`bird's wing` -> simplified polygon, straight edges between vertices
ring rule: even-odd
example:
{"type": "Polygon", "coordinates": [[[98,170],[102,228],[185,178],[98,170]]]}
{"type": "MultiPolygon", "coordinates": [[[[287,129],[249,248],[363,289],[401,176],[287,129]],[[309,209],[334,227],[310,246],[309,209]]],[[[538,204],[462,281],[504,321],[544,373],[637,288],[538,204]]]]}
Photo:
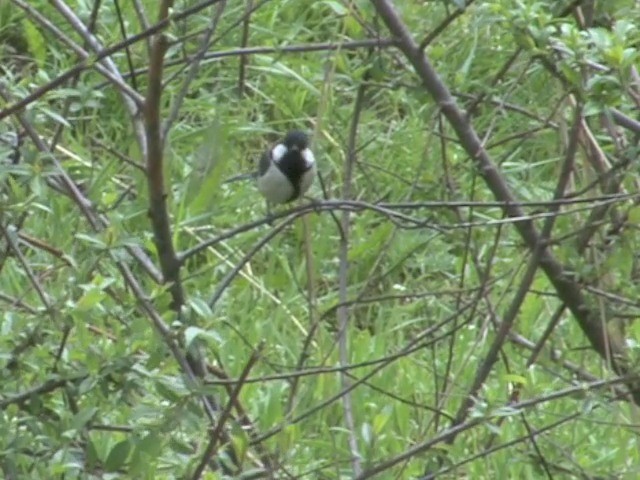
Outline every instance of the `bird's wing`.
{"type": "Polygon", "coordinates": [[[272,161],[272,151],[270,150],[266,150],[262,155],[259,162],[258,170],[259,176],[261,176],[265,174],[269,167],[272,161]]]}

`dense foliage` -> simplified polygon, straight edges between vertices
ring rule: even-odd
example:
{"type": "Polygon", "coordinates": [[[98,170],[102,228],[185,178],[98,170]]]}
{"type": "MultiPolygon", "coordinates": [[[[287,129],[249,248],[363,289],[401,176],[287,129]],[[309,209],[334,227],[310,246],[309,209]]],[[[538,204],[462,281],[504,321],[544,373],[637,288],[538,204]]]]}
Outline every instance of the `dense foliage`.
{"type": "Polygon", "coordinates": [[[448,0],[436,2],[348,0],[302,1],[0,0],[0,300],[3,306],[0,321],[0,464],[4,478],[632,478],[639,473],[635,412],[640,401],[638,299],[638,182],[640,10],[634,0],[553,2],[448,0]],[[292,127],[310,131],[320,172],[309,201],[279,208],[271,219],[252,181],[225,183],[224,179],[253,169],[259,154],[292,127]]]}

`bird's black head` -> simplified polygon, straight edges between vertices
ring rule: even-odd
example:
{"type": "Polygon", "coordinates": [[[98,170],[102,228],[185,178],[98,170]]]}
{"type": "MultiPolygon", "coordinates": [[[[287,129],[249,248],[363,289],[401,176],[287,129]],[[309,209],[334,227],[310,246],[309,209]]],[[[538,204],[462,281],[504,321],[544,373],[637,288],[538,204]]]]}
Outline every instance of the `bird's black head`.
{"type": "Polygon", "coordinates": [[[300,151],[305,150],[308,146],[308,136],[304,132],[297,130],[292,130],[286,134],[283,142],[287,149],[296,149],[300,151]]]}

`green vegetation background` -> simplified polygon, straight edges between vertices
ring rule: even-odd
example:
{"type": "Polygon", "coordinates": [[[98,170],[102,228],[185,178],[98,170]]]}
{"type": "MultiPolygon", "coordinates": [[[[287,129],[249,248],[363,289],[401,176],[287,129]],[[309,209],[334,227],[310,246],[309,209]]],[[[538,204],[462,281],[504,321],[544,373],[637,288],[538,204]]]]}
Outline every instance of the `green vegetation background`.
{"type": "MultiPolygon", "coordinates": [[[[224,426],[240,460],[236,478],[267,478],[263,458],[270,458],[273,478],[354,478],[354,451],[359,455],[364,473],[390,459],[402,459],[377,473],[377,478],[422,478],[441,470],[441,478],[636,478],[639,464],[636,407],[611,385],[583,389],[584,382],[614,378],[605,360],[592,350],[571,314],[564,312],[535,360],[531,354],[560,305],[552,284],[538,272],[490,374],[473,399],[466,428],[449,444],[445,439],[522,279],[530,253],[501,210],[403,54],[388,42],[390,35],[370,1],[249,1],[255,9],[248,17],[244,1],[213,5],[169,24],[161,105],[163,118],[171,111],[208,27],[217,22],[212,41],[165,141],[165,182],[174,246],[179,253],[241,226],[238,232],[185,259],[181,272],[186,303],[177,317],[166,286],[154,281],[126,247],[136,246],[156,263],[144,158],[120,94],[92,67],[28,103],[23,114],[47,145],[57,136],[53,155],[109,225],[98,232],[91,229],[75,201],[55,189],[59,168],[26,138],[18,165],[2,164],[0,316],[0,462],[5,478],[194,478],[215,425],[203,412],[201,395],[212,395],[224,408],[231,392],[215,381],[249,375],[224,426]],[[336,202],[306,211],[247,259],[243,259],[275,226],[264,223],[265,207],[252,182],[223,183],[224,178],[252,170],[259,153],[292,127],[310,131],[322,181],[315,184],[310,196],[336,202]],[[207,385],[190,383],[113,259],[126,263],[184,352],[198,346],[212,366],[207,385]],[[355,109],[360,108],[350,199],[342,196],[355,109]],[[340,200],[353,200],[346,243],[348,270],[341,259],[340,200]],[[348,311],[340,310],[340,276],[345,274],[348,311]],[[214,306],[210,301],[226,279],[231,280],[214,306]],[[339,311],[348,314],[347,330],[341,329],[339,311]],[[432,440],[433,446],[412,453],[412,448],[432,440]]],[[[574,14],[558,16],[568,2],[494,2],[434,2],[396,1],[396,8],[418,42],[433,33],[425,52],[462,108],[473,108],[472,123],[509,185],[523,203],[551,201],[566,151],[577,97],[583,98],[585,118],[620,177],[620,192],[637,192],[637,156],[637,131],[621,148],[602,124],[610,107],[638,118],[629,97],[638,60],[640,13],[632,1],[597,2],[591,27],[583,29],[574,14]],[[551,63],[569,84],[554,76],[544,61],[551,63]]],[[[588,250],[578,255],[575,240],[588,222],[593,202],[564,206],[553,230],[553,253],[581,277],[612,332],[623,337],[633,359],[637,350],[637,209],[633,196],[615,202],[630,226],[608,238],[613,220],[605,216],[588,250]]],[[[3,59],[3,109],[52,82],[80,61],[77,55],[33,18],[36,11],[55,24],[62,34],[89,49],[60,13],[63,2],[0,2],[0,49],[3,59]]],[[[160,1],[90,3],[85,0],[66,3],[87,25],[97,4],[94,32],[104,47],[144,31],[135,4],[155,23],[160,1]]],[[[129,85],[145,96],[150,52],[146,37],[110,55],[129,85]]],[[[604,194],[584,143],[579,148],[570,190],[580,199],[604,194]]],[[[14,115],[1,123],[2,134],[22,129],[14,115]]],[[[230,464],[229,449],[219,448],[210,460],[230,464]]],[[[196,2],[175,2],[172,15],[195,6],[196,2]]],[[[224,469],[208,469],[201,478],[223,478],[224,469]]],[[[541,215],[548,207],[533,204],[526,212],[541,215]]]]}

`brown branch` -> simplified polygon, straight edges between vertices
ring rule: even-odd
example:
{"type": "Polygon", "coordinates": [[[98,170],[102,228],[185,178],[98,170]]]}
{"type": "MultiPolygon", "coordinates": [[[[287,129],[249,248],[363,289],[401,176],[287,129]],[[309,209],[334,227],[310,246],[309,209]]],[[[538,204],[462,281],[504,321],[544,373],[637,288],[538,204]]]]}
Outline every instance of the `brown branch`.
{"type": "MultiPolygon", "coordinates": [[[[435,480],[446,473],[453,471],[480,458],[486,461],[487,457],[493,453],[527,441],[532,441],[533,436],[538,436],[544,433],[548,432],[577,418],[581,415],[580,411],[569,415],[543,427],[539,428],[534,431],[528,430],[527,434],[521,436],[514,439],[492,447],[488,447],[483,449],[476,454],[465,458],[457,463],[450,465],[435,472],[430,473],[420,478],[420,480],[435,480]]],[[[553,480],[553,476],[549,475],[546,477],[553,480]]]]}
{"type": "Polygon", "coordinates": [[[0,300],[10,304],[11,307],[15,307],[33,315],[37,314],[38,310],[34,307],[24,302],[20,298],[15,298],[0,291],[0,300]]]}
{"type": "MultiPolygon", "coordinates": [[[[241,39],[241,48],[247,48],[249,37],[249,31],[251,16],[253,8],[253,0],[248,0],[245,7],[245,18],[243,19],[241,39]]],[[[249,60],[247,55],[241,55],[239,60],[238,73],[238,94],[241,98],[244,96],[245,92],[246,68],[249,60]]]]}
{"type": "Polygon", "coordinates": [[[374,204],[361,201],[349,200],[328,200],[300,205],[287,210],[275,212],[268,218],[263,218],[238,226],[219,235],[203,241],[179,254],[180,263],[184,263],[190,258],[219,243],[242,233],[250,231],[278,219],[294,214],[298,215],[322,211],[347,210],[354,212],[369,210],[389,218],[406,222],[405,228],[418,228],[431,227],[439,231],[462,229],[478,226],[496,226],[540,219],[560,215],[569,215],[580,211],[591,210],[594,206],[640,198],[639,193],[620,195],[604,195],[596,197],[580,198],[568,198],[556,200],[524,202],[514,201],[477,202],[471,201],[430,201],[374,204]],[[476,208],[504,208],[510,206],[548,207],[556,205],[583,205],[583,207],[556,213],[549,213],[545,212],[518,217],[485,221],[471,221],[454,224],[435,226],[428,221],[402,214],[401,211],[408,210],[434,209],[439,208],[446,209],[463,207],[476,208]]]}
{"type": "Polygon", "coordinates": [[[16,233],[22,241],[30,246],[35,249],[41,249],[58,258],[65,263],[68,267],[74,267],[73,263],[70,259],[71,257],[66,254],[61,250],[51,245],[40,239],[31,236],[23,232],[20,231],[16,233]]]}
{"type": "MultiPolygon", "coordinates": [[[[361,114],[364,104],[364,97],[367,85],[361,84],[357,91],[349,134],[347,150],[347,156],[344,168],[342,191],[342,198],[347,200],[351,198],[353,170],[356,163],[357,135],[361,114]]],[[[339,271],[338,276],[339,301],[344,304],[348,298],[348,283],[350,235],[351,214],[346,209],[342,214],[340,222],[341,235],[339,245],[339,271]]],[[[348,433],[348,438],[353,474],[357,477],[362,471],[362,459],[359,451],[356,434],[356,428],[353,410],[352,396],[348,393],[341,398],[344,412],[345,427],[348,433]]],[[[347,364],[349,357],[348,344],[349,322],[349,307],[345,305],[338,308],[337,315],[339,329],[338,334],[338,344],[340,365],[347,364]]],[[[348,375],[341,375],[341,387],[346,390],[351,384],[348,375]]]]}
{"type": "Polygon", "coordinates": [[[50,379],[41,385],[25,391],[19,394],[0,400],[0,410],[5,410],[3,409],[12,404],[21,404],[28,400],[46,393],[49,393],[66,385],[71,382],[81,381],[88,377],[86,375],[76,376],[76,377],[56,379],[50,379]]]}
{"type": "MultiPolygon", "coordinates": [[[[426,451],[439,444],[448,442],[451,437],[455,437],[461,433],[477,426],[485,423],[486,419],[473,419],[466,422],[447,429],[436,436],[418,444],[410,448],[398,455],[375,465],[354,480],[365,480],[391,468],[399,463],[410,459],[426,451]]],[[[571,387],[557,391],[545,396],[509,405],[512,410],[522,410],[553,401],[560,398],[570,397],[579,393],[594,391],[624,383],[628,384],[638,380],[637,376],[628,375],[630,376],[617,377],[609,380],[597,380],[593,382],[571,387]]],[[[435,479],[436,475],[429,474],[421,479],[435,479]]]]}
{"type": "MultiPolygon", "coordinates": [[[[90,65],[103,75],[121,91],[127,95],[139,107],[142,103],[142,97],[134,90],[126,84],[116,70],[114,71],[115,66],[107,56],[104,57],[95,62],[89,62],[90,58],[90,54],[84,49],[71,40],[67,35],[58,28],[47,18],[33,7],[22,0],[12,0],[16,5],[24,10],[27,15],[42,27],[49,31],[59,40],[65,45],[70,48],[80,57],[81,61],[74,68],[75,71],[71,77],[78,76],[82,69],[76,70],[79,65],[90,65]]],[[[88,28],[83,25],[69,10],[63,2],[56,0],[54,2],[61,12],[66,16],[69,23],[77,29],[85,34],[85,39],[89,38],[93,38],[88,28]]],[[[56,87],[46,89],[45,92],[51,90],[56,87]]]]}
{"type": "MultiPolygon", "coordinates": [[[[146,141],[147,149],[146,162],[147,180],[149,192],[149,214],[154,235],[154,239],[164,280],[168,284],[172,299],[172,308],[177,311],[184,305],[184,294],[181,283],[180,274],[180,263],[175,253],[165,190],[164,165],[164,149],[161,128],[160,111],[162,92],[162,80],[164,56],[167,48],[167,38],[162,34],[158,34],[153,40],[150,61],[148,90],[146,95],[144,112],[146,141]]],[[[172,2],[165,0],[160,8],[160,23],[168,18],[168,13],[172,2]]]]}
{"type": "MultiPolygon", "coordinates": [[[[400,48],[411,63],[426,89],[435,100],[457,135],[461,144],[476,166],[483,179],[496,198],[509,204],[504,209],[505,215],[514,218],[524,218],[525,210],[516,205],[517,200],[484,147],[478,135],[470,122],[456,104],[449,90],[413,38],[389,0],[372,0],[374,6],[392,34],[398,38],[400,48]]],[[[610,360],[614,371],[622,375],[630,371],[630,364],[626,357],[624,344],[604,335],[597,313],[589,308],[580,286],[571,273],[571,269],[561,264],[548,248],[543,248],[539,259],[541,267],[555,288],[560,299],[565,302],[594,349],[606,360],[610,360]]],[[[543,240],[531,220],[524,219],[515,223],[516,229],[530,250],[534,251],[543,240]]],[[[640,404],[640,384],[629,384],[635,403],[640,404]]]]}
{"type": "Polygon", "coordinates": [[[420,50],[424,50],[426,48],[456,19],[460,16],[465,13],[467,7],[468,7],[472,4],[474,0],[466,0],[462,8],[457,8],[453,13],[448,16],[431,32],[421,41],[419,46],[420,50]]]}
{"type": "Polygon", "coordinates": [[[423,350],[429,346],[437,343],[442,339],[454,334],[466,324],[456,325],[440,335],[436,336],[436,332],[453,322],[455,318],[465,312],[470,306],[470,302],[463,305],[455,312],[441,321],[434,325],[430,326],[410,339],[398,352],[388,356],[374,368],[352,383],[347,387],[332,396],[323,400],[316,405],[295,417],[288,419],[281,424],[274,427],[253,441],[252,444],[264,441],[276,434],[286,427],[296,424],[322,410],[338,400],[366,382],[400,358],[404,358],[415,352],[423,350]]]}
{"type": "MultiPolygon", "coordinates": [[[[103,230],[109,224],[108,220],[105,216],[97,214],[91,201],[85,197],[78,187],[63,168],[60,162],[43,141],[31,124],[21,112],[17,112],[16,116],[18,120],[38,151],[45,153],[53,164],[57,173],[57,178],[63,187],[62,191],[70,197],[79,208],[83,215],[90,225],[93,230],[97,232],[103,230]]],[[[161,282],[161,275],[150,260],[138,245],[126,245],[125,248],[143,267],[148,274],[157,282],[161,282]]],[[[7,100],[9,99],[8,95],[4,88],[0,85],[0,98],[7,100]]]]}
{"type": "MultiPolygon", "coordinates": [[[[239,56],[245,56],[263,54],[273,54],[296,53],[319,52],[345,50],[354,50],[362,48],[384,48],[396,45],[395,39],[387,38],[377,38],[340,42],[324,42],[273,47],[265,46],[238,48],[207,53],[202,59],[206,61],[239,56]]],[[[181,65],[192,60],[193,56],[185,58],[172,60],[165,63],[165,67],[171,67],[181,65]]],[[[134,71],[137,74],[143,74],[148,72],[148,68],[140,68],[134,71]]],[[[213,40],[214,44],[219,37],[213,40]]]]}
{"type": "Polygon", "coordinates": [[[34,274],[30,266],[19,247],[18,242],[18,236],[16,231],[6,227],[2,224],[0,224],[0,229],[6,239],[9,246],[15,255],[24,270],[24,272],[37,293],[48,314],[54,319],[54,311],[47,295],[34,274]]]}
{"type": "MultiPolygon", "coordinates": [[[[147,149],[143,124],[140,118],[139,111],[143,106],[144,99],[135,90],[124,83],[123,77],[115,63],[109,55],[98,60],[106,69],[111,74],[118,80],[118,91],[129,114],[132,123],[133,131],[141,152],[146,153],[147,149]]],[[[51,0],[51,1],[71,26],[83,39],[86,43],[98,56],[104,49],[100,42],[83,23],[73,10],[62,0],[51,0]]],[[[125,52],[129,52],[129,45],[124,45],[125,52]]]]}
{"type": "Polygon", "coordinates": [[[634,119],[629,117],[623,113],[618,110],[614,108],[610,110],[611,113],[614,120],[618,125],[631,131],[637,135],[640,135],[640,121],[634,119]]]}
{"type": "Polygon", "coordinates": [[[0,111],[0,120],[10,115],[20,111],[36,100],[74,76],[86,69],[91,68],[97,62],[139,41],[147,38],[163,30],[168,27],[171,21],[177,21],[187,17],[221,0],[205,0],[197,4],[174,15],[169,19],[162,20],[141,33],[133,35],[126,39],[110,47],[103,49],[93,57],[93,63],[86,60],[79,62],[68,70],[64,72],[45,85],[39,87],[30,94],[6,108],[0,111]]]}
{"type": "Polygon", "coordinates": [[[271,230],[247,252],[225,276],[219,283],[211,298],[208,302],[209,307],[213,309],[216,304],[233,280],[244,266],[248,262],[254,257],[259,250],[267,244],[286,227],[302,214],[294,214],[278,225],[271,230]]]}
{"type": "Polygon", "coordinates": [[[200,48],[196,55],[191,58],[188,72],[179,91],[175,96],[169,113],[163,125],[162,132],[162,139],[165,141],[173,124],[177,118],[185,98],[188,93],[190,85],[197,75],[202,59],[211,46],[213,37],[226,6],[226,0],[221,0],[213,15],[210,24],[205,33],[202,39],[200,48]]]}
{"type": "Polygon", "coordinates": [[[265,345],[262,341],[253,351],[230,395],[225,408],[221,411],[216,424],[210,436],[209,442],[195,471],[192,476],[192,480],[198,480],[202,475],[207,465],[215,454],[217,449],[217,444],[221,439],[224,425],[231,415],[231,412],[239,397],[242,388],[251,370],[260,358],[265,345]]]}
{"type": "MultiPolygon", "coordinates": [[[[115,264],[123,275],[125,281],[139,301],[142,308],[149,318],[158,332],[163,338],[182,370],[189,379],[195,382],[198,376],[194,371],[201,373],[196,370],[197,365],[182,353],[172,331],[164,322],[147,297],[127,265],[110,252],[115,264]]],[[[30,124],[20,112],[17,116],[26,131],[40,152],[46,152],[56,168],[60,181],[70,196],[78,206],[94,231],[100,231],[108,225],[106,217],[96,214],[91,203],[82,193],[68,175],[54,155],[49,152],[47,147],[30,124]]],[[[154,278],[159,279],[160,275],[155,272],[153,265],[140,250],[139,247],[131,246],[124,247],[145,267],[154,278]]],[[[215,404],[205,396],[201,396],[208,416],[212,422],[215,417],[215,404]]],[[[6,93],[0,88],[0,96],[7,99],[6,93]]]]}
{"type": "MultiPolygon", "coordinates": [[[[526,269],[519,286],[506,312],[488,352],[484,359],[480,364],[471,386],[456,415],[455,425],[462,423],[467,416],[469,410],[473,404],[473,400],[488,377],[503,345],[511,329],[534,280],[540,264],[541,255],[546,248],[557,216],[549,216],[546,220],[538,243],[533,250],[526,269]]],[[[562,198],[572,173],[573,169],[582,119],[581,109],[577,109],[571,135],[570,142],[561,174],[557,182],[554,199],[562,198]]],[[[449,442],[455,441],[455,435],[449,438],[449,442]]]]}
{"type": "MultiPolygon", "coordinates": [[[[164,145],[161,121],[161,109],[164,57],[169,43],[163,34],[158,34],[152,41],[150,60],[149,79],[144,111],[146,142],[147,148],[146,161],[147,181],[149,192],[149,213],[156,247],[162,272],[172,298],[171,307],[178,314],[185,302],[185,298],[180,276],[181,262],[177,255],[173,244],[171,227],[165,190],[164,163],[164,145]]],[[[192,377],[202,379],[206,377],[206,361],[198,343],[193,343],[183,360],[179,347],[175,345],[174,357],[181,359],[181,366],[185,372],[191,372],[192,377]]],[[[215,398],[208,396],[202,397],[207,414],[212,422],[222,420],[216,413],[217,407],[215,398]]],[[[159,8],[159,23],[167,19],[173,0],[164,0],[159,8]]],[[[229,445],[231,457],[235,460],[235,447],[229,440],[227,432],[221,432],[229,445]]],[[[155,321],[157,326],[164,325],[155,321]]]]}
{"type": "MultiPolygon", "coordinates": [[[[149,30],[151,26],[147,17],[146,13],[145,8],[141,0],[132,0],[133,7],[136,13],[139,22],[143,31],[149,30]]],[[[148,36],[146,39],[146,46],[147,54],[150,55],[151,49],[151,44],[148,36]]]]}
{"type": "MultiPolygon", "coordinates": [[[[94,1],[88,20],[87,28],[89,32],[94,33],[94,31],[101,5],[101,0],[94,1]]],[[[54,151],[67,125],[61,122],[57,127],[50,143],[50,150],[54,151]]],[[[64,105],[61,111],[61,117],[66,118],[68,117],[71,106],[74,101],[73,97],[69,97],[64,101],[64,105]]],[[[76,88],[80,78],[79,74],[72,78],[70,82],[71,88],[76,88]]]]}

